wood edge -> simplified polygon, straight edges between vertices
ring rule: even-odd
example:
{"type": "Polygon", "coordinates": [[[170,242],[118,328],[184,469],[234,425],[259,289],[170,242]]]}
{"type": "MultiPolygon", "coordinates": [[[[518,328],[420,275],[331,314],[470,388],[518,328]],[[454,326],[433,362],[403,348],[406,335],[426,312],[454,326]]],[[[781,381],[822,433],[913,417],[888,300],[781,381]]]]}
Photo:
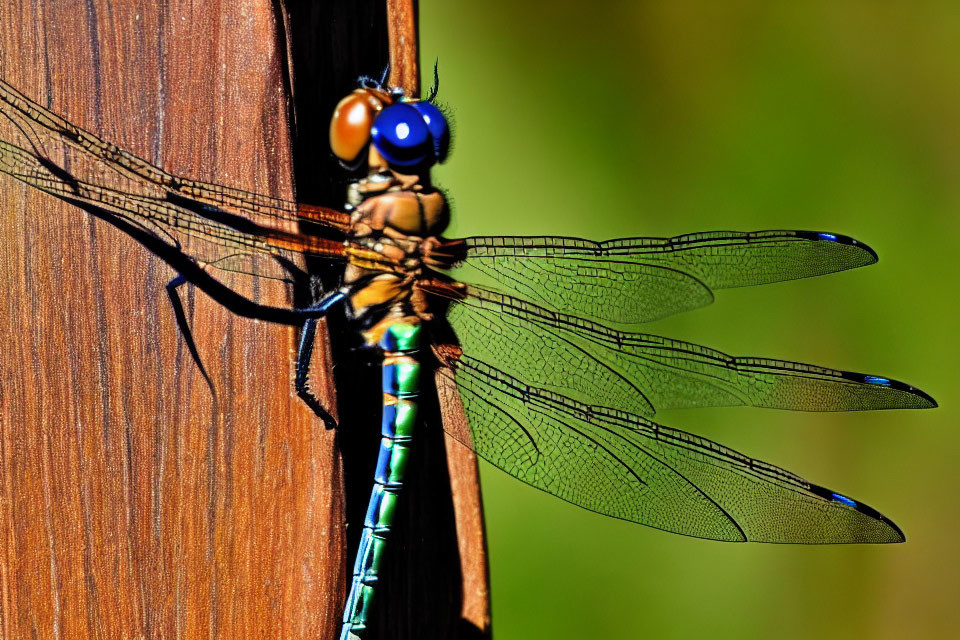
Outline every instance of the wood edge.
{"type": "Polygon", "coordinates": [[[389,86],[402,88],[408,96],[413,97],[419,95],[419,67],[418,63],[419,49],[415,0],[387,0],[387,11],[390,63],[389,86]]]}
{"type": "Polygon", "coordinates": [[[445,428],[444,441],[453,500],[463,585],[461,617],[484,633],[489,633],[491,624],[489,577],[485,532],[477,457],[470,447],[472,443],[469,427],[455,383],[448,370],[442,368],[435,371],[435,382],[438,393],[441,413],[445,428]]]}

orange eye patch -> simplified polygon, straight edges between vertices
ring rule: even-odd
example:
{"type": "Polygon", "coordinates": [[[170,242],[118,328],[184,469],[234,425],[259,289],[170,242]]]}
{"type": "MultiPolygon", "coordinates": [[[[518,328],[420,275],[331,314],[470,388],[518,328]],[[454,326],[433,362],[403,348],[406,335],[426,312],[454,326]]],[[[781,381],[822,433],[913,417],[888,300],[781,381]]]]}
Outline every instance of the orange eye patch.
{"type": "Polygon", "coordinates": [[[371,127],[376,116],[384,108],[384,99],[389,105],[389,97],[370,89],[357,89],[337,104],[330,125],[330,146],[335,155],[343,161],[349,163],[355,161],[370,141],[371,127]]]}

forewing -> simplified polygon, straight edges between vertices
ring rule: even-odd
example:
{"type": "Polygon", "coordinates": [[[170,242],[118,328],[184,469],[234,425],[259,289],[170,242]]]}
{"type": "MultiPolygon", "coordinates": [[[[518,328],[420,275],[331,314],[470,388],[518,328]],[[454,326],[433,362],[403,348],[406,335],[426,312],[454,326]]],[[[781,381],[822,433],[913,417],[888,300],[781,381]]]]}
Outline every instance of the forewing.
{"type": "Polygon", "coordinates": [[[455,277],[472,283],[494,287],[548,309],[590,319],[621,324],[645,323],[711,303],[715,289],[764,284],[826,274],[875,263],[877,255],[866,245],[844,235],[804,231],[763,231],[759,232],[718,232],[691,234],[669,238],[632,238],[598,242],[564,237],[473,237],[457,241],[462,259],[455,277]]]}
{"type": "Polygon", "coordinates": [[[101,217],[121,221],[147,232],[171,248],[202,264],[226,271],[285,281],[293,280],[301,254],[343,260],[342,240],[322,237],[325,233],[340,234],[347,228],[346,214],[319,207],[301,206],[291,202],[220,185],[178,177],[86,131],[36,103],[0,79],[0,121],[8,125],[3,131],[25,146],[0,139],[0,171],[42,191],[84,208],[94,207],[101,217]]]}

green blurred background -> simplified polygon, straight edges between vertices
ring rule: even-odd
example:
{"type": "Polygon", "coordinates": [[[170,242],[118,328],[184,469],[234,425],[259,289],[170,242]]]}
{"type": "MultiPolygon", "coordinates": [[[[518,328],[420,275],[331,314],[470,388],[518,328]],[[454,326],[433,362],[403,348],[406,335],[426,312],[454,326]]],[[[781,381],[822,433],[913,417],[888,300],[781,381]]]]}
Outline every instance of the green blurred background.
{"type": "Polygon", "coordinates": [[[803,414],[743,408],[666,412],[660,422],[695,432],[867,502],[894,519],[908,535],[906,545],[817,547],[723,544],[684,538],[589,513],[523,485],[486,464],[482,470],[492,577],[494,627],[497,640],[540,638],[955,638],[960,628],[960,560],[955,393],[958,378],[956,253],[960,238],[960,2],[943,2],[539,2],[421,0],[422,60],[440,59],[441,99],[452,106],[456,145],[450,162],[434,174],[455,202],[452,234],[567,234],[599,239],[637,235],[674,235],[693,231],[795,228],[843,232],[870,243],[882,257],[878,266],[817,279],[719,293],[713,306],[648,326],[650,331],[706,344],[730,353],[804,360],[902,379],[927,390],[943,405],[934,411],[849,414],[803,414]]]}

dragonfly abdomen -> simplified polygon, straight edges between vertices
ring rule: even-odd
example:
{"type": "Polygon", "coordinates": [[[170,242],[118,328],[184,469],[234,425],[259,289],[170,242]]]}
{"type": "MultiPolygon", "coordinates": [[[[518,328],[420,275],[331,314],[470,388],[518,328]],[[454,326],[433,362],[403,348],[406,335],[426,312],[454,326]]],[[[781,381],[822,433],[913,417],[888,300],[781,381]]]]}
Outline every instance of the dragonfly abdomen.
{"type": "Polygon", "coordinates": [[[417,318],[405,318],[388,326],[379,342],[384,354],[382,369],[383,393],[382,436],[374,481],[355,562],[350,592],[345,608],[341,640],[363,637],[380,573],[381,561],[386,541],[393,526],[398,497],[403,484],[417,417],[420,388],[420,368],[419,353],[421,338],[421,326],[417,318]]]}

